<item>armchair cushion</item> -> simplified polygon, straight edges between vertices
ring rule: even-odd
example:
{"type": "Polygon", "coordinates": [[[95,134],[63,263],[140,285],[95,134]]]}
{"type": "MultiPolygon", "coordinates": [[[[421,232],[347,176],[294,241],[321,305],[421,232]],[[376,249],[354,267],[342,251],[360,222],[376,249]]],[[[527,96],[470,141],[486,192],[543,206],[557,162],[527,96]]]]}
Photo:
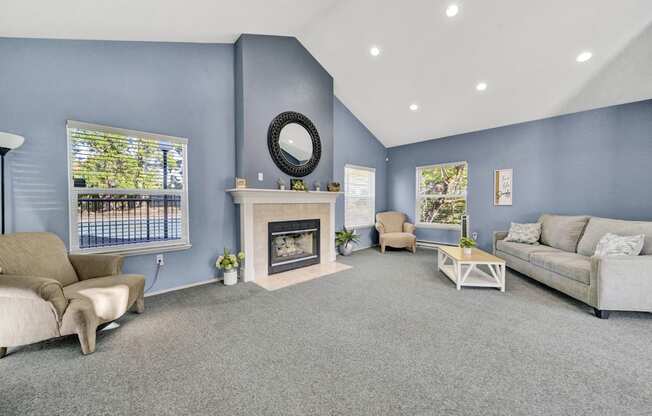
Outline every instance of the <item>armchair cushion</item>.
{"type": "Polygon", "coordinates": [[[138,298],[143,296],[145,281],[144,277],[140,275],[125,274],[119,275],[102,277],[83,280],[79,282],[65,287],[63,292],[67,298],[72,300],[77,299],[86,300],[90,303],[95,314],[98,318],[100,322],[108,322],[116,319],[123,315],[135,302],[138,298]]]}
{"type": "Polygon", "coordinates": [[[70,255],[69,259],[78,276],[79,280],[85,280],[100,277],[117,275],[121,273],[123,259],[121,256],[109,255],[103,255],[83,254],[81,255],[70,255]]]}
{"type": "Polygon", "coordinates": [[[398,233],[403,232],[403,225],[406,219],[405,215],[400,212],[396,212],[390,211],[376,214],[377,222],[383,224],[384,232],[389,233],[398,233]]]}
{"type": "Polygon", "coordinates": [[[0,267],[4,274],[20,276],[34,276],[47,277],[58,281],[64,286],[78,281],[77,275],[69,260],[63,241],[53,234],[49,233],[17,233],[9,235],[0,236],[0,267]]]}

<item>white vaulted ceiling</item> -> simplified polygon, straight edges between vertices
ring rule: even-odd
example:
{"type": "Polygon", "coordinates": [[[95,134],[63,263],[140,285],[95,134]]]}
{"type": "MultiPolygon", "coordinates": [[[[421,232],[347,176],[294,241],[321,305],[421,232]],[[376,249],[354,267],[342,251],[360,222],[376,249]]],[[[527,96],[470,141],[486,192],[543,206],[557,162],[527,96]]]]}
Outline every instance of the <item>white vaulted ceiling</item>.
{"type": "Polygon", "coordinates": [[[610,105],[652,98],[652,0],[646,0],[428,0],[323,0],[319,1],[301,0],[164,1],[160,0],[62,0],[54,1],[0,0],[0,36],[87,39],[197,42],[233,42],[241,32],[296,36],[334,77],[336,94],[386,146],[393,146],[610,105]],[[577,54],[586,50],[593,52],[593,58],[584,63],[576,62],[577,54]],[[446,16],[446,8],[453,3],[459,5],[459,12],[453,19],[446,16]],[[380,49],[380,56],[372,57],[368,51],[374,45],[380,49]],[[475,87],[480,81],[487,82],[487,89],[480,93],[475,87]],[[408,110],[411,103],[419,104],[417,112],[408,110]]]}

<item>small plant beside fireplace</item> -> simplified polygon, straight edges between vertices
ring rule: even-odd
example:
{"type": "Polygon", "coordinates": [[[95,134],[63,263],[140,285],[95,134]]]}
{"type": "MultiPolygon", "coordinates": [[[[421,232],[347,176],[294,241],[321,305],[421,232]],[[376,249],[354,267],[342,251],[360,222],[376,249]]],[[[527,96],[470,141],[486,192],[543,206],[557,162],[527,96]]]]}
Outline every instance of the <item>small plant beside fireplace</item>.
{"type": "Polygon", "coordinates": [[[342,255],[347,256],[351,254],[353,250],[353,245],[359,243],[360,236],[355,233],[355,230],[347,230],[344,226],[341,231],[336,231],[336,243],[338,246],[339,250],[342,255]]]}
{"type": "Polygon", "coordinates": [[[216,262],[216,267],[221,270],[224,270],[224,285],[233,285],[237,283],[237,273],[238,269],[243,262],[245,258],[244,252],[239,252],[238,255],[230,253],[230,249],[224,248],[223,254],[219,256],[216,262]]]}

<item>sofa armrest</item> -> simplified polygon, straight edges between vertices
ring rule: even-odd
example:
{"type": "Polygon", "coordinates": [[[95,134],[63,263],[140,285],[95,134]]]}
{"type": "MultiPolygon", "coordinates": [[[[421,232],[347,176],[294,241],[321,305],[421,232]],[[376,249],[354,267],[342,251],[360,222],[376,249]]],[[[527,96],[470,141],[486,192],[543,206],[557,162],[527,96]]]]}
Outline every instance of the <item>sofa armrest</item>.
{"type": "Polygon", "coordinates": [[[379,222],[376,222],[375,224],[375,228],[381,236],[385,231],[383,224],[379,222]]]}
{"type": "Polygon", "coordinates": [[[80,280],[86,280],[99,277],[111,276],[121,274],[123,261],[123,257],[115,255],[85,254],[68,256],[80,280]]]}
{"type": "Polygon", "coordinates": [[[403,232],[408,233],[414,234],[414,233],[416,229],[415,225],[407,222],[403,224],[403,232]]]}
{"type": "Polygon", "coordinates": [[[617,256],[601,258],[597,257],[591,257],[591,284],[597,309],[608,310],[652,311],[652,255],[643,255],[641,256],[617,256]]]}
{"type": "Polygon", "coordinates": [[[0,297],[16,299],[35,300],[41,300],[50,303],[57,317],[57,320],[60,321],[68,305],[68,299],[64,296],[62,284],[55,279],[31,276],[5,275],[0,275],[0,297]]]}
{"type": "Polygon", "coordinates": [[[503,240],[507,237],[508,233],[508,231],[495,231],[493,234],[493,251],[494,255],[496,251],[496,246],[498,241],[503,240]]]}

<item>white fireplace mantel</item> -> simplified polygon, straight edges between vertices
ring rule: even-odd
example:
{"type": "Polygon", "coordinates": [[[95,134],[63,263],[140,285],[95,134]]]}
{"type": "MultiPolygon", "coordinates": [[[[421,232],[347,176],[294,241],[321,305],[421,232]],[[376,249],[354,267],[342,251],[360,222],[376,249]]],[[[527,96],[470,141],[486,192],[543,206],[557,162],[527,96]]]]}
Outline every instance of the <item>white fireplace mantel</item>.
{"type": "Polygon", "coordinates": [[[225,191],[231,194],[235,203],[240,205],[240,234],[242,248],[245,254],[244,281],[255,281],[256,275],[266,275],[266,270],[256,271],[254,258],[256,254],[254,244],[255,240],[254,229],[254,206],[260,204],[328,204],[330,219],[328,229],[323,229],[324,232],[328,232],[328,237],[330,248],[325,262],[335,262],[335,202],[343,192],[307,191],[241,188],[242,189],[229,189],[225,191]]]}

